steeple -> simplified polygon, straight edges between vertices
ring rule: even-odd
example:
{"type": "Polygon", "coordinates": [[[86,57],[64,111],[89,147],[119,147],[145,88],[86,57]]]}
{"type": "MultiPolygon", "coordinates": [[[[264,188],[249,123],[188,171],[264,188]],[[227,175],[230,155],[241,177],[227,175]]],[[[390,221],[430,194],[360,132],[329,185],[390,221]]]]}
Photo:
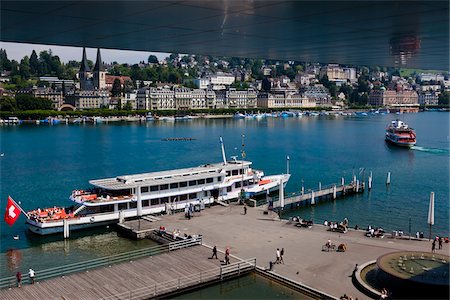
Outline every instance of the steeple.
{"type": "Polygon", "coordinates": [[[83,48],[83,55],[81,63],[80,72],[80,73],[83,72],[90,72],[90,69],[88,65],[87,60],[86,51],[84,47],[83,48]]]}
{"type": "Polygon", "coordinates": [[[95,65],[93,71],[96,72],[105,71],[105,69],[101,59],[100,50],[98,47],[97,52],[97,57],[95,65]]]}

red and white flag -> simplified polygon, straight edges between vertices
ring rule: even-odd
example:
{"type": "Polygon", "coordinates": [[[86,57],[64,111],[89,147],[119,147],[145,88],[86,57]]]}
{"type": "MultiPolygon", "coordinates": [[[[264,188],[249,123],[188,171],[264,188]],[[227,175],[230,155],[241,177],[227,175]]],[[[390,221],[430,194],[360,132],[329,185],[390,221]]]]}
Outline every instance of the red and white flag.
{"type": "Polygon", "coordinates": [[[12,226],[18,218],[20,216],[21,210],[18,204],[9,196],[8,195],[8,200],[4,217],[5,222],[10,226],[12,226]]]}

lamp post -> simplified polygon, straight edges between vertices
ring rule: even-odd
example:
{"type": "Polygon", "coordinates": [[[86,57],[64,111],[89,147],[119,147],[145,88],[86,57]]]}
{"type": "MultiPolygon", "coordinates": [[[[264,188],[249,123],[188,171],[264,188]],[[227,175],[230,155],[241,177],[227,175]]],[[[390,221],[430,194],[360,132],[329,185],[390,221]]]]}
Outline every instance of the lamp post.
{"type": "Polygon", "coordinates": [[[290,162],[290,159],[289,154],[286,159],[286,161],[287,167],[286,165],[287,170],[287,174],[290,174],[290,164],[289,166],[290,162]]]}
{"type": "Polygon", "coordinates": [[[245,136],[246,135],[242,134],[242,141],[241,158],[241,169],[242,167],[241,174],[242,172],[241,181],[241,191],[240,202],[242,203],[244,200],[244,187],[243,183],[244,179],[244,161],[245,155],[244,146],[245,148],[244,140],[245,136]]]}

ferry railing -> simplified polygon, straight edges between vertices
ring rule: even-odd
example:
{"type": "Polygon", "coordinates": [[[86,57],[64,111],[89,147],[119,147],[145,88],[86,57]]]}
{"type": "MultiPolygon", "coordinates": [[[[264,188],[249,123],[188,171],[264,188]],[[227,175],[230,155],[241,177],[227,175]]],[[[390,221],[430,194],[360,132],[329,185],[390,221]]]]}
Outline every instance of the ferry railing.
{"type": "MultiPolygon", "coordinates": [[[[151,247],[127,252],[80,262],[65,265],[41,270],[35,271],[35,279],[40,281],[41,280],[68,275],[74,273],[85,271],[96,268],[141,258],[155,255],[193,246],[202,244],[202,237],[200,236],[187,239],[181,240],[151,247]]],[[[15,276],[0,278],[0,288],[11,288],[17,285],[17,281],[15,276]]],[[[22,284],[27,284],[31,282],[28,274],[22,274],[22,284]]]]}
{"type": "Polygon", "coordinates": [[[129,290],[103,298],[102,300],[131,299],[135,300],[140,299],[146,299],[165,295],[179,291],[185,288],[189,288],[204,283],[216,280],[222,280],[234,276],[238,276],[242,274],[256,269],[256,258],[253,258],[226,265],[206,271],[190,275],[167,281],[152,284],[145,287],[133,290],[129,290]]]}

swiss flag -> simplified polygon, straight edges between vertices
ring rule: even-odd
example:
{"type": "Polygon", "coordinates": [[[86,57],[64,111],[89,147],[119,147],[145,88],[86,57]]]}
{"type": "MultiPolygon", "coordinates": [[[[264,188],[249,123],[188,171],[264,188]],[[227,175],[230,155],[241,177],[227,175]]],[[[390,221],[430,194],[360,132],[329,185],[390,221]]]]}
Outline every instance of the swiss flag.
{"type": "Polygon", "coordinates": [[[10,196],[8,196],[8,200],[4,217],[5,222],[10,226],[12,226],[18,218],[20,215],[21,211],[19,207],[15,202],[10,196]]]}

